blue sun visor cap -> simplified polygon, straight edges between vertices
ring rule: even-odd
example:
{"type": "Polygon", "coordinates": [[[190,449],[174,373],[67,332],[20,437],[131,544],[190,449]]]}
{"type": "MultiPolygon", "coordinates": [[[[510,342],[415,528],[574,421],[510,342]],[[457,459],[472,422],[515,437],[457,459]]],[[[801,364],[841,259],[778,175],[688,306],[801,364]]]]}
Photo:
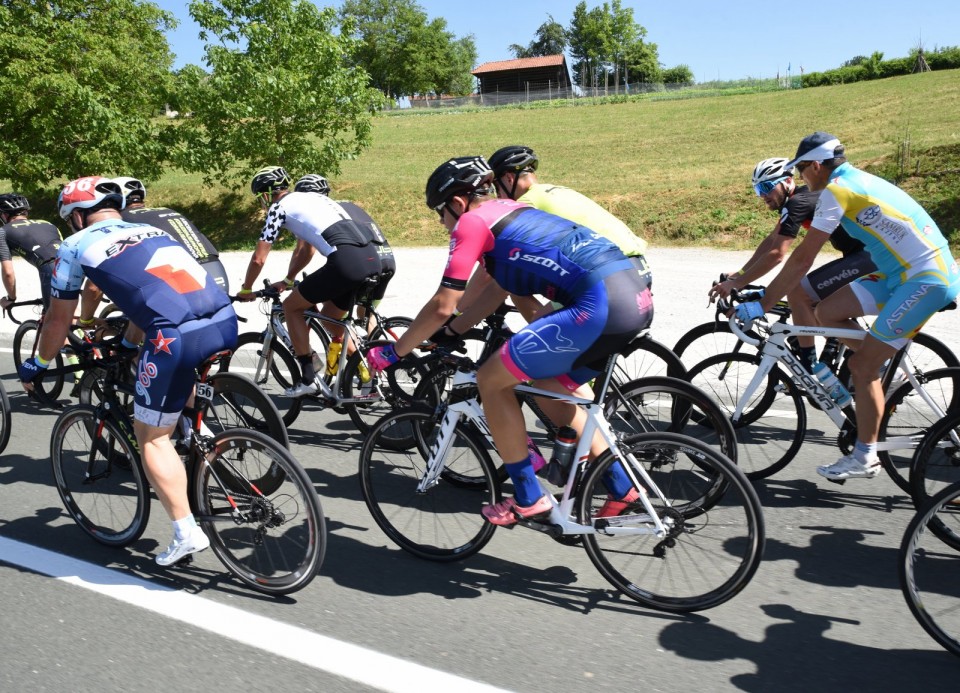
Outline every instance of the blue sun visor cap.
{"type": "Polygon", "coordinates": [[[793,169],[800,161],[823,161],[844,155],[844,148],[838,138],[830,134],[818,131],[806,137],[801,141],[794,159],[787,164],[784,169],[793,169]]]}

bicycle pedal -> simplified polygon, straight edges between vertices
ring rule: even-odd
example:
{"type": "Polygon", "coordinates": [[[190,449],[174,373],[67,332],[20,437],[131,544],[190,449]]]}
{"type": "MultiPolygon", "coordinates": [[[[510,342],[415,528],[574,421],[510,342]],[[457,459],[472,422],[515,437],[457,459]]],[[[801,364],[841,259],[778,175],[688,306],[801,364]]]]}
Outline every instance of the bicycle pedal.
{"type": "Polygon", "coordinates": [[[837,484],[842,486],[846,481],[846,479],[837,479],[828,477],[824,477],[826,480],[832,483],[837,484]]]}
{"type": "Polygon", "coordinates": [[[191,554],[187,554],[180,559],[173,565],[176,567],[187,567],[191,565],[194,561],[194,556],[191,552],[191,554]]]}

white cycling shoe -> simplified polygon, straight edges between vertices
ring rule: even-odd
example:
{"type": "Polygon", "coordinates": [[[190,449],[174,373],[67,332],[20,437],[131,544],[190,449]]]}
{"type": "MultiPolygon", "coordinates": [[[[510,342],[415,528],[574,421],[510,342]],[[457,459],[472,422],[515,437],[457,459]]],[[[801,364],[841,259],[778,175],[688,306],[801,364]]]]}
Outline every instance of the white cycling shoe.
{"type": "Polygon", "coordinates": [[[852,453],[841,457],[835,464],[818,466],[817,473],[831,481],[842,482],[848,479],[857,478],[873,479],[881,473],[881,466],[878,459],[869,464],[865,465],[855,458],[852,453]]]}
{"type": "Polygon", "coordinates": [[[198,526],[185,537],[181,539],[174,538],[166,550],[155,558],[156,563],[162,566],[168,566],[176,563],[187,555],[202,551],[209,547],[210,543],[209,539],[198,526]]]}

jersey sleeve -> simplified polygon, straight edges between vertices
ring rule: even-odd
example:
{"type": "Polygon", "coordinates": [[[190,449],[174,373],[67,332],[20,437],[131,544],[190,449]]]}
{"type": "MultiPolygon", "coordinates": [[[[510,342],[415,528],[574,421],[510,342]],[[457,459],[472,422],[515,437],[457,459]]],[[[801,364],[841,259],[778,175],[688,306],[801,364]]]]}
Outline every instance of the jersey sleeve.
{"type": "Polygon", "coordinates": [[[441,282],[441,287],[464,290],[474,267],[484,253],[493,247],[494,238],[489,228],[480,216],[476,214],[467,213],[462,216],[451,234],[450,249],[447,264],[441,282]]]}
{"type": "Polygon", "coordinates": [[[811,227],[831,235],[838,226],[843,218],[844,210],[837,198],[829,188],[821,192],[811,224],[811,227]]]}
{"type": "Polygon", "coordinates": [[[260,241],[265,241],[272,244],[277,240],[283,228],[286,221],[286,215],[279,202],[276,202],[268,211],[263,230],[260,237],[260,241]]]}
{"type": "Polygon", "coordinates": [[[5,230],[0,226],[0,262],[12,261],[12,257],[11,252],[7,243],[5,230]]]}
{"type": "Polygon", "coordinates": [[[80,246],[77,242],[81,235],[75,234],[61,244],[54,265],[54,272],[51,282],[51,296],[61,299],[70,300],[78,298],[83,284],[84,272],[80,260],[80,246]]]}

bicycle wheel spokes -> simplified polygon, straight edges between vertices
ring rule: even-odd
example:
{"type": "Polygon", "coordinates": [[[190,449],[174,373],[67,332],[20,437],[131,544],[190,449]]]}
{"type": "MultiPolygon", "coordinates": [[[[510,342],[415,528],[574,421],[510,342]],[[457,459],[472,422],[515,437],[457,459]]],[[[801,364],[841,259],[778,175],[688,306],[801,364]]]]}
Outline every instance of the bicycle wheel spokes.
{"type": "Polygon", "coordinates": [[[286,451],[264,435],[235,428],[215,437],[213,450],[197,468],[194,490],[198,516],[216,554],[232,573],[254,589],[271,594],[285,594],[301,589],[313,579],[323,559],[326,543],[325,522],[316,493],[305,471],[286,451]],[[268,485],[262,479],[272,479],[268,485]]]}
{"type": "Polygon", "coordinates": [[[600,572],[624,594],[650,607],[667,611],[686,612],[712,608],[732,598],[748,583],[759,565],[764,541],[764,526],[760,502],[746,478],[729,460],[713,450],[685,436],[659,433],[634,436],[623,443],[623,452],[643,466],[666,499],[666,505],[651,492],[653,506],[668,532],[662,539],[653,534],[654,522],[638,500],[612,520],[597,519],[597,514],[609,497],[605,481],[612,465],[620,463],[609,453],[599,458],[585,479],[578,502],[580,522],[594,522],[598,533],[584,535],[584,548],[600,572]],[[604,523],[608,521],[612,527],[648,529],[648,534],[604,534],[604,523]]]}
{"type": "Polygon", "coordinates": [[[445,468],[434,484],[421,493],[417,488],[423,478],[427,459],[435,443],[438,429],[433,410],[415,407],[396,412],[380,421],[367,437],[361,450],[360,471],[364,498],[374,519],[388,537],[402,548],[419,557],[439,561],[459,560],[479,551],[491,538],[495,527],[484,520],[480,513],[482,505],[499,501],[500,493],[493,466],[483,444],[472,431],[460,425],[455,428],[445,468]]]}
{"type": "Polygon", "coordinates": [[[942,490],[925,504],[909,524],[901,545],[899,560],[899,570],[902,592],[915,618],[936,641],[953,654],[960,656],[960,582],[956,578],[960,572],[960,552],[956,543],[949,545],[942,542],[942,533],[935,536],[926,529],[938,526],[956,540],[960,535],[960,484],[955,484],[942,490]]]}
{"type": "Polygon", "coordinates": [[[262,333],[245,333],[239,337],[237,346],[229,358],[222,361],[221,369],[248,377],[256,383],[273,401],[287,426],[291,425],[299,414],[303,400],[286,396],[284,391],[300,380],[300,370],[293,356],[277,339],[273,339],[271,348],[264,354],[262,333]]]}
{"type": "MultiPolygon", "coordinates": [[[[766,478],[780,470],[790,462],[800,449],[806,429],[806,413],[805,406],[795,386],[775,367],[752,395],[734,428],[738,443],[737,464],[750,479],[766,478]]],[[[738,354],[718,354],[694,366],[689,373],[690,382],[711,396],[732,417],[738,403],[758,368],[755,357],[742,353],[738,354]]]]}
{"type": "Polygon", "coordinates": [[[59,418],[52,434],[51,457],[56,485],[67,510],[80,527],[96,541],[109,546],[125,546],[137,540],[146,528],[149,512],[148,485],[133,451],[128,442],[110,421],[106,421],[99,433],[94,408],[80,405],[69,410],[59,418]]]}

